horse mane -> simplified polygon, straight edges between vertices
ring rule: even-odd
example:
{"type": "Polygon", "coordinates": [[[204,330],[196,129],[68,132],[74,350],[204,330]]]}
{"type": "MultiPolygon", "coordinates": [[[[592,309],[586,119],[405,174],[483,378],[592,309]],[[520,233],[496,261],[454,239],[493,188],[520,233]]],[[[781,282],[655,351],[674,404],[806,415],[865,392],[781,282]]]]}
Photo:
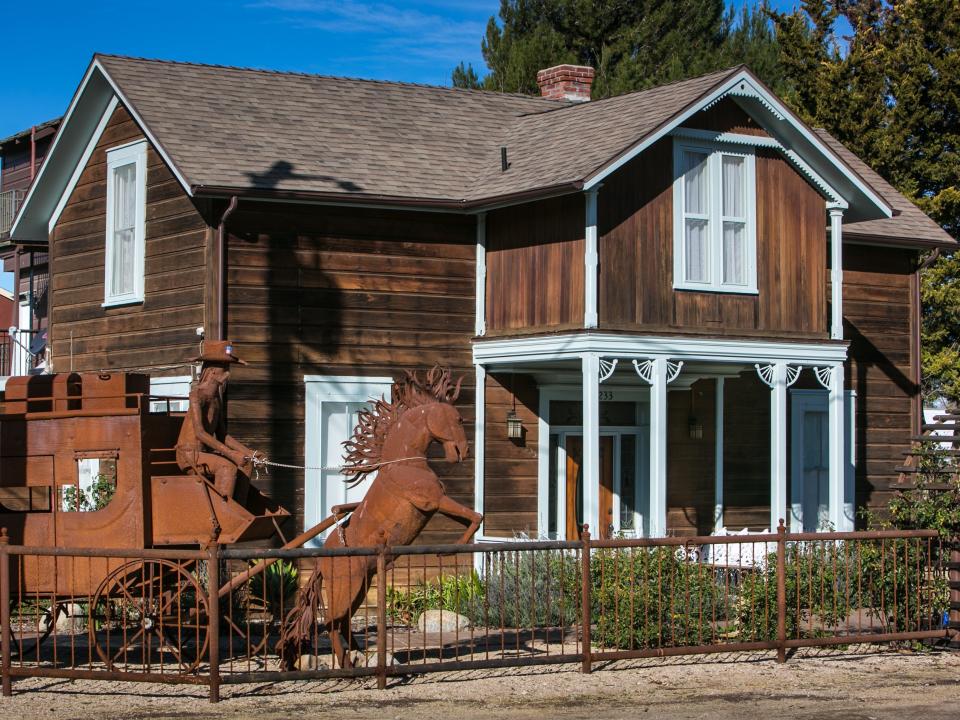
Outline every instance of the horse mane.
{"type": "Polygon", "coordinates": [[[412,408],[438,402],[453,404],[459,396],[463,377],[454,382],[450,370],[434,366],[422,381],[416,371],[406,370],[401,378],[393,383],[391,393],[393,399],[389,402],[383,397],[374,401],[372,408],[360,410],[358,420],[351,439],[342,443],[345,449],[344,464],[341,473],[348,476],[346,482],[352,487],[381,466],[383,444],[388,431],[404,412],[412,408]]]}

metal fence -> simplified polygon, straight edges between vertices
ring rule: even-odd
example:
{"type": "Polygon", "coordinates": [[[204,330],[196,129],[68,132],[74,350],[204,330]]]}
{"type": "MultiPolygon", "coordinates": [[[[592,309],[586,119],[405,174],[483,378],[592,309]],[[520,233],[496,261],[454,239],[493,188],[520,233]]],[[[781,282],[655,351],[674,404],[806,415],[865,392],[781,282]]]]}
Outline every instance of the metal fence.
{"type": "Polygon", "coordinates": [[[31,330],[18,330],[12,335],[8,328],[0,329],[0,376],[20,376],[30,374],[37,365],[37,358],[30,350],[34,337],[41,331],[31,330]]]}
{"type": "Polygon", "coordinates": [[[35,676],[201,684],[208,685],[212,702],[218,700],[222,683],[375,676],[381,688],[391,676],[455,670],[577,662],[588,673],[596,662],[629,658],[765,650],[774,651],[783,663],[791,648],[945,638],[949,594],[945,564],[937,534],[928,531],[791,534],[782,530],[778,534],[645,539],[486,543],[469,545],[281,550],[222,548],[194,551],[33,548],[0,544],[0,610],[3,693],[11,694],[11,678],[35,676]],[[281,626],[315,561],[350,560],[323,582],[318,618],[292,669],[281,669],[275,649],[281,626]],[[359,576],[364,584],[362,597],[345,632],[350,662],[341,667],[323,624],[329,599],[359,576]]]}
{"type": "Polygon", "coordinates": [[[0,192],[0,235],[9,232],[21,204],[26,194],[26,190],[17,189],[0,192]]]}

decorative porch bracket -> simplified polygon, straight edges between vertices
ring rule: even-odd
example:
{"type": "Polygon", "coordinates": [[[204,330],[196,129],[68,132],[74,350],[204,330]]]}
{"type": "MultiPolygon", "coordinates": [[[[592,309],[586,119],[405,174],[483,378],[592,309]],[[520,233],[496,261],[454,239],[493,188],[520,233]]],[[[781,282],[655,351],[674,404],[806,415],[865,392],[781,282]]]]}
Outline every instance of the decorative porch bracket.
{"type": "Polygon", "coordinates": [[[599,363],[600,368],[599,383],[602,383],[609,379],[613,374],[618,364],[618,359],[615,358],[611,360],[600,358],[599,363]]]}
{"type": "Polygon", "coordinates": [[[649,520],[648,536],[653,537],[666,536],[667,524],[667,386],[677,378],[683,366],[683,361],[674,362],[662,357],[639,362],[633,359],[634,369],[640,377],[650,385],[649,500],[648,516],[649,520]]]}

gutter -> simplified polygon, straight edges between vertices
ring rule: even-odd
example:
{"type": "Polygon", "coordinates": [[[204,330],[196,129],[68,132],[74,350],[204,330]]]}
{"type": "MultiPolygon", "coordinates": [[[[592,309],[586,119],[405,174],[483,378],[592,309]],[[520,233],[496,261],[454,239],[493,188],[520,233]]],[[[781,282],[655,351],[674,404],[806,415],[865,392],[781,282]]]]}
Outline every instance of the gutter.
{"type": "Polygon", "coordinates": [[[551,186],[474,200],[437,199],[384,195],[363,195],[326,192],[250,189],[221,186],[193,185],[191,189],[193,196],[199,198],[242,198],[278,202],[295,202],[352,205],[377,205],[390,207],[458,212],[474,212],[536,199],[542,199],[577,192],[583,189],[583,181],[571,181],[551,186]]]}
{"type": "Polygon", "coordinates": [[[235,210],[238,204],[238,195],[232,195],[228,206],[221,217],[218,229],[218,299],[217,316],[218,340],[226,340],[226,330],[225,325],[226,317],[226,296],[227,292],[226,279],[225,226],[229,217],[235,210]]]}

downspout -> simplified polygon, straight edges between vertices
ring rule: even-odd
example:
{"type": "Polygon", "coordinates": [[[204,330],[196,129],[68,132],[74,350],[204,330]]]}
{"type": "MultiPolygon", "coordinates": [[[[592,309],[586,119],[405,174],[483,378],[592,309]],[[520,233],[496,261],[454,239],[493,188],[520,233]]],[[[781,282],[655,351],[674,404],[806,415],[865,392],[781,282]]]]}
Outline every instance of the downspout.
{"type": "Polygon", "coordinates": [[[217,321],[219,340],[226,340],[226,298],[227,290],[226,275],[225,228],[226,222],[238,205],[238,197],[233,195],[228,206],[221,217],[218,229],[218,298],[217,321]]]}

